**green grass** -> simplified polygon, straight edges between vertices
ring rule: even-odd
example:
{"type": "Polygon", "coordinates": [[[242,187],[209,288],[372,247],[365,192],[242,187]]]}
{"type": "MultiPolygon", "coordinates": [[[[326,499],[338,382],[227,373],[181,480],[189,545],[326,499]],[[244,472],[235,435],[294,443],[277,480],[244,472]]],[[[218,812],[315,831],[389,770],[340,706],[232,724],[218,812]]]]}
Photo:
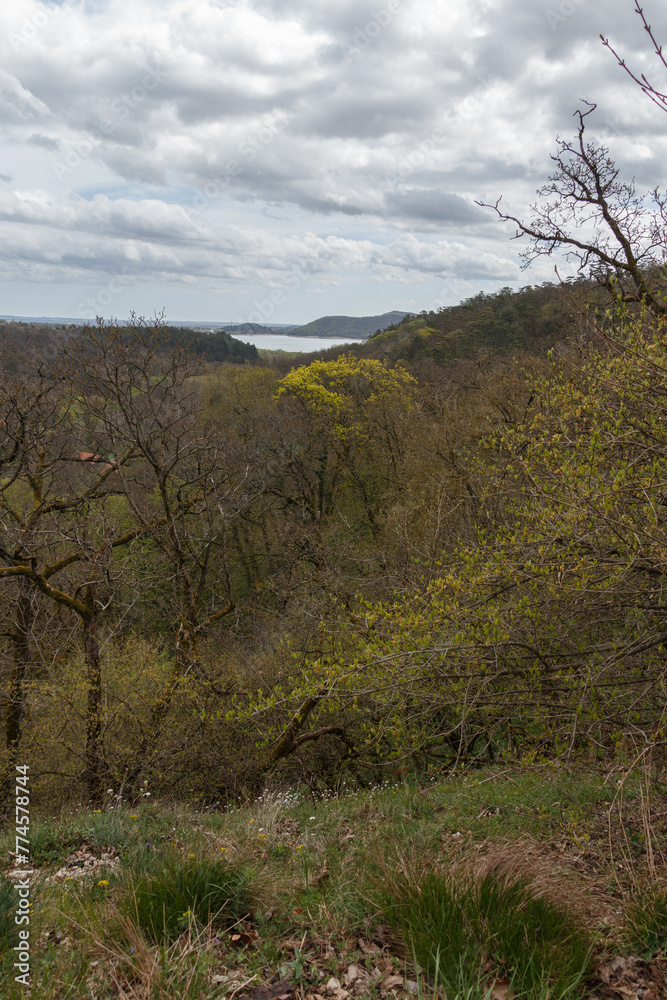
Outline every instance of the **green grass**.
{"type": "MultiPolygon", "coordinates": [[[[269,795],[249,805],[223,811],[151,801],[110,811],[71,810],[56,818],[35,814],[31,832],[32,862],[35,868],[32,1000],[62,1000],[91,995],[103,1000],[125,993],[141,1000],[219,1000],[248,978],[258,985],[276,974],[302,983],[305,992],[324,994],[324,986],[331,975],[343,982],[346,969],[354,962],[371,972],[377,966],[418,981],[423,997],[449,982],[448,1000],[482,1000],[494,975],[515,979],[515,988],[538,1000],[554,985],[564,997],[576,996],[576,978],[585,956],[569,948],[567,916],[530,897],[528,881],[509,890],[504,882],[489,882],[466,902],[466,882],[427,883],[425,873],[442,875],[477,844],[530,836],[565,860],[585,858],[608,884],[613,911],[624,909],[618,893],[618,858],[610,859],[606,814],[617,784],[595,775],[545,768],[538,772],[498,767],[417,784],[412,782],[355,791],[315,802],[306,791],[269,795]],[[399,859],[402,852],[419,859],[423,892],[433,892],[428,920],[411,930],[405,913],[394,925],[405,932],[406,949],[377,937],[378,923],[388,923],[379,910],[374,865],[378,856],[399,859]],[[98,860],[94,871],[73,868],[53,878],[84,843],[98,860]],[[255,943],[233,943],[226,929],[248,913],[245,928],[259,933],[255,943]],[[411,948],[432,979],[416,974],[411,948]],[[436,902],[450,915],[434,925],[436,902]],[[359,941],[379,943],[373,952],[360,951],[359,941]],[[119,856],[105,861],[109,847],[119,856]],[[240,980],[223,980],[237,970],[240,980]]],[[[632,946],[648,956],[662,930],[658,905],[649,912],[654,939],[640,928],[632,946]]],[[[618,928],[607,929],[599,954],[627,949],[621,913],[618,928]]],[[[633,826],[636,810],[630,778],[625,784],[623,824],[633,826]]],[[[0,835],[0,863],[10,865],[14,843],[11,827],[0,835]]],[[[641,867],[646,852],[641,841],[626,846],[627,857],[641,867]]],[[[0,996],[14,997],[8,969],[0,972],[0,996]]],[[[656,785],[656,810],[667,805],[667,791],[656,785]]],[[[378,985],[369,988],[369,998],[379,995],[378,985]]],[[[0,880],[0,921],[4,885],[0,880]]]]}
{"type": "Polygon", "coordinates": [[[479,969],[486,969],[486,980],[508,980],[517,999],[533,1000],[543,995],[553,1000],[568,1000],[581,995],[582,983],[591,967],[591,941],[568,913],[551,901],[532,895],[530,887],[519,880],[507,884],[495,873],[488,874],[479,885],[473,881],[459,883],[446,875],[431,873],[418,882],[405,884],[399,899],[385,894],[383,900],[388,919],[403,935],[410,950],[430,979],[444,987],[448,996],[464,993],[482,997],[487,988],[479,981],[479,969]]]}
{"type": "Polygon", "coordinates": [[[121,904],[121,911],[133,920],[154,941],[173,940],[185,931],[194,920],[201,926],[211,922],[218,926],[227,925],[249,914],[249,877],[226,862],[213,859],[192,857],[184,859],[173,856],[163,859],[135,881],[131,880],[129,889],[121,904]]]}
{"type": "MultiPolygon", "coordinates": [[[[44,818],[33,823],[30,828],[30,852],[31,862],[36,865],[42,865],[61,862],[66,856],[85,844],[94,851],[112,848],[119,850],[125,846],[130,838],[128,827],[125,817],[117,812],[100,812],[82,813],[78,817],[64,819],[60,821],[50,818],[44,818]]],[[[7,839],[11,843],[11,830],[7,839]]]]}
{"type": "Polygon", "coordinates": [[[627,929],[628,943],[632,949],[642,956],[649,957],[667,949],[667,888],[656,891],[643,893],[627,907],[627,929]]]}
{"type": "Polygon", "coordinates": [[[14,920],[18,901],[17,891],[12,883],[0,874],[0,955],[5,953],[17,942],[17,927],[14,920]]]}

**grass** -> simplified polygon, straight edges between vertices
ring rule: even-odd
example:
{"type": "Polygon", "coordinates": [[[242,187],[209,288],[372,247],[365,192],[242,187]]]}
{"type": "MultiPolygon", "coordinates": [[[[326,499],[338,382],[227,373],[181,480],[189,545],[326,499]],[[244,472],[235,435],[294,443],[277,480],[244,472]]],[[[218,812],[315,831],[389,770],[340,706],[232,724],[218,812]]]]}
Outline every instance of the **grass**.
{"type": "MultiPolygon", "coordinates": [[[[508,980],[517,999],[547,996],[553,1000],[568,1000],[581,995],[582,983],[591,968],[592,944],[591,937],[575,914],[576,902],[562,893],[558,903],[544,894],[544,876],[539,884],[528,876],[520,877],[497,866],[479,877],[447,868],[440,871],[391,870],[385,863],[382,884],[380,899],[389,921],[402,934],[416,963],[422,966],[430,980],[444,988],[447,994],[483,994],[486,990],[478,980],[483,969],[487,981],[508,980]]],[[[511,853],[511,844],[506,844],[505,854],[511,853]]]]}
{"type": "MultiPolygon", "coordinates": [[[[226,811],[153,802],[96,813],[76,809],[57,818],[39,817],[31,829],[35,875],[34,915],[31,922],[33,985],[31,1000],[57,1000],[92,995],[97,998],[211,1000],[243,993],[275,976],[303,985],[304,992],[327,997],[326,984],[333,976],[355,997],[381,998],[388,975],[416,983],[421,995],[482,1000],[496,979],[512,980],[517,996],[573,998],[589,971],[588,951],[592,943],[594,961],[631,947],[650,958],[660,940],[664,909],[644,898],[640,917],[636,888],[645,874],[646,852],[639,834],[633,835],[637,805],[631,779],[625,782],[622,815],[612,808],[616,784],[595,775],[546,770],[536,773],[498,769],[422,784],[387,785],[316,802],[303,792],[268,795],[246,807],[226,811]],[[379,905],[377,857],[385,858],[384,910],[379,905]],[[538,880],[546,860],[560,867],[552,879],[538,880]],[[359,969],[361,988],[344,985],[348,969],[359,969]],[[612,847],[623,837],[622,871],[612,847]]],[[[12,829],[0,835],[0,865],[11,867],[12,829]]],[[[7,970],[0,974],[0,995],[19,998],[7,970]]],[[[4,894],[13,906],[12,890],[0,881],[0,935],[4,894]]],[[[653,847],[656,859],[667,832],[656,827],[653,847]]],[[[399,1000],[409,998],[404,986],[394,986],[399,1000]]]]}
{"type": "Polygon", "coordinates": [[[193,921],[205,926],[210,923],[216,926],[232,923],[247,915],[250,901],[247,876],[225,861],[207,858],[200,859],[194,854],[183,859],[176,855],[171,855],[136,880],[131,880],[130,889],[121,904],[121,911],[134,919],[138,927],[153,941],[174,940],[188,928],[193,921]]]}
{"type": "Polygon", "coordinates": [[[667,949],[667,889],[663,888],[657,890],[640,892],[637,898],[630,903],[627,908],[627,937],[629,946],[642,956],[651,956],[660,951],[667,949]]]}

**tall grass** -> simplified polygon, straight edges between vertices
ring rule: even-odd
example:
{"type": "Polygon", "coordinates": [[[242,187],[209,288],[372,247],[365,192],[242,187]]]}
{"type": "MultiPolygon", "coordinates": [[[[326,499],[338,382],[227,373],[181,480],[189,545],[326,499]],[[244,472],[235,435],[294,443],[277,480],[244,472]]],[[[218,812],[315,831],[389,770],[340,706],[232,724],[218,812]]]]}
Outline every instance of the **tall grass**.
{"type": "Polygon", "coordinates": [[[248,913],[250,904],[248,876],[224,861],[205,858],[182,858],[174,855],[163,859],[130,883],[128,891],[121,903],[120,911],[133,920],[154,941],[173,940],[191,926],[193,922],[203,925],[212,922],[218,925],[239,919],[248,913]]]}
{"type": "Polygon", "coordinates": [[[658,952],[667,948],[667,889],[663,888],[651,893],[644,893],[626,907],[627,933],[628,943],[636,952],[645,957],[650,957],[658,952]]]}
{"type": "Polygon", "coordinates": [[[496,978],[510,980],[514,997],[534,1000],[543,996],[555,1000],[568,1000],[580,996],[591,962],[591,942],[573,917],[552,901],[532,895],[529,886],[521,880],[508,881],[495,873],[488,874],[479,882],[474,880],[458,881],[443,873],[429,873],[413,884],[404,884],[399,898],[386,894],[383,903],[389,920],[403,935],[407,945],[432,981],[443,987],[449,996],[484,997],[489,991],[480,980],[480,972],[484,970],[486,982],[492,984],[496,978]]]}

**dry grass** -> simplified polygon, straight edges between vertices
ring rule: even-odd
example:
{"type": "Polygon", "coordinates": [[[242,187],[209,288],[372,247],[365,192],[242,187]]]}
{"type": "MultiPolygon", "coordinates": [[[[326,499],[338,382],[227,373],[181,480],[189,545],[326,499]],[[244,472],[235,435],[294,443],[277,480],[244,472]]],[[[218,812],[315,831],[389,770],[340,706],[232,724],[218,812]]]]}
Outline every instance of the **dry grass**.
{"type": "Polygon", "coordinates": [[[547,900],[566,912],[583,927],[594,927],[603,924],[611,926],[620,923],[615,906],[603,894],[604,888],[600,881],[572,868],[562,856],[533,838],[524,836],[518,839],[505,838],[485,841],[470,847],[456,858],[450,868],[452,876],[457,879],[473,878],[478,884],[493,874],[506,886],[520,881],[527,886],[531,896],[547,900]]]}

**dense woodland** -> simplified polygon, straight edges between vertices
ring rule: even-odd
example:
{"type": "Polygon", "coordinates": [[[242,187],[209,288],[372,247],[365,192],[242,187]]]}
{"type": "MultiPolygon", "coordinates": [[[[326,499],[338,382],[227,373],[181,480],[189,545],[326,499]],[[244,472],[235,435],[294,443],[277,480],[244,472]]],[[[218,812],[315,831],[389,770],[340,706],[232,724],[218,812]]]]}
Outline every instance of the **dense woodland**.
{"type": "Polygon", "coordinates": [[[364,784],[396,771],[435,769],[520,755],[575,754],[612,756],[638,741],[662,741],[664,703],[663,544],[665,352],[662,317],[614,302],[596,283],[579,282],[478,296],[457,307],[411,318],[350,351],[333,349],[305,362],[216,361],[169,328],[136,320],[53,336],[41,359],[17,372],[12,353],[2,373],[2,696],[5,720],[3,771],[25,756],[33,763],[36,793],[50,802],[74,796],[101,802],[109,787],[133,796],[140,786],[214,799],[251,793],[266,780],[335,788],[346,778],[364,784]]]}

